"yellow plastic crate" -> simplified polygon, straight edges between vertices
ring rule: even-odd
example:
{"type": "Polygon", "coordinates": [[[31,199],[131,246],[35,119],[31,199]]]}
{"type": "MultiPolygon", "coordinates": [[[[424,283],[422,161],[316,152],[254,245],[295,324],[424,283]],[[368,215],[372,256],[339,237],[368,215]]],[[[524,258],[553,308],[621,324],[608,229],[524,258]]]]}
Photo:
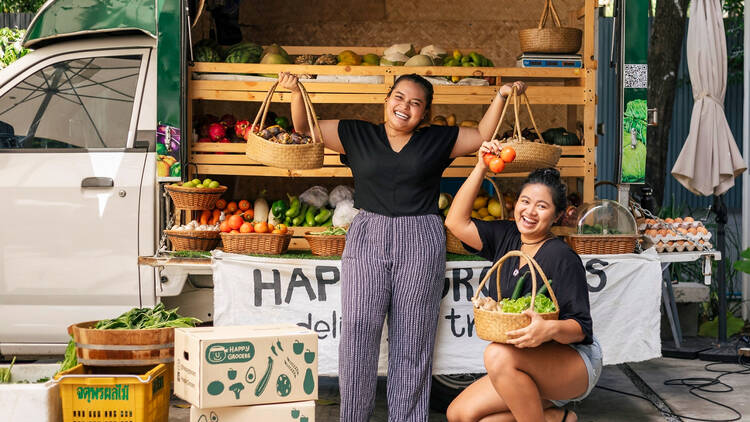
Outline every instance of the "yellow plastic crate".
{"type": "Polygon", "coordinates": [[[81,364],[55,376],[60,386],[64,422],[167,422],[168,418],[171,381],[165,364],[145,367],[93,367],[81,364]]]}

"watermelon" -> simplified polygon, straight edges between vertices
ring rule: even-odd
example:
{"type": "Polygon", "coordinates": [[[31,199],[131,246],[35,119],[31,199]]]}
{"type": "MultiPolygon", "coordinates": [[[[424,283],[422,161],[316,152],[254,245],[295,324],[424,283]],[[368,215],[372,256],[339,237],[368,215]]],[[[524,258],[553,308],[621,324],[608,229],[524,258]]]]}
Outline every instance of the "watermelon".
{"type": "Polygon", "coordinates": [[[217,51],[210,47],[206,46],[199,46],[194,51],[194,57],[195,61],[200,62],[218,62],[222,61],[221,56],[217,51]]]}

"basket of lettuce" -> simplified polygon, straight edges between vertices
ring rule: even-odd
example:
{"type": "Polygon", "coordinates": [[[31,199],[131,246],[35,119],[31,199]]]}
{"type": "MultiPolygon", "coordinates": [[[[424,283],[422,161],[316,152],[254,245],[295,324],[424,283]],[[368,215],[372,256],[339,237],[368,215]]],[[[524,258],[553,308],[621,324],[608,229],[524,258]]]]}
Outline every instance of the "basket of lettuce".
{"type": "Polygon", "coordinates": [[[549,281],[539,265],[533,258],[520,251],[510,251],[494,264],[482,280],[473,298],[475,323],[478,336],[484,340],[506,344],[509,339],[507,332],[528,326],[531,321],[530,317],[523,313],[527,309],[532,309],[544,319],[549,320],[557,320],[559,315],[559,306],[549,281]],[[509,258],[515,256],[520,257],[526,260],[529,264],[530,271],[519,279],[510,298],[502,298],[500,286],[500,270],[504,262],[509,258]],[[482,288],[495,273],[499,301],[486,297],[478,298],[482,288]],[[519,297],[526,279],[530,273],[532,284],[531,296],[519,297]],[[537,273],[545,284],[537,292],[537,273]],[[549,298],[544,295],[545,291],[549,294],[549,298]]]}

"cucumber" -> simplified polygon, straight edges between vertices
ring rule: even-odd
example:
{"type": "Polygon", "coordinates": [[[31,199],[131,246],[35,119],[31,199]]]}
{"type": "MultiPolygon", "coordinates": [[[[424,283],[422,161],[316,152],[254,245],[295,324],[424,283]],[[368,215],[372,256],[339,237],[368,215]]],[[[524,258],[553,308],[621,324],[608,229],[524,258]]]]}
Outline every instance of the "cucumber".
{"type": "Polygon", "coordinates": [[[514,300],[518,298],[519,297],[524,285],[526,277],[529,275],[529,271],[526,271],[518,280],[515,286],[511,299],[514,300]]]}

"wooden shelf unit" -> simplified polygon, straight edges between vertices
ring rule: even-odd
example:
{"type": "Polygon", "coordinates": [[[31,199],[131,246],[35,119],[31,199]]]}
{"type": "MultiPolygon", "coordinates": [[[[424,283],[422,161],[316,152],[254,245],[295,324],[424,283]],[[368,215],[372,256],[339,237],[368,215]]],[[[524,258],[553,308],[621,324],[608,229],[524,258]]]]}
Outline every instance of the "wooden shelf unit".
{"type": "MultiPolygon", "coordinates": [[[[583,108],[583,133],[582,146],[563,147],[563,153],[558,165],[562,176],[577,189],[578,181],[582,181],[582,195],[584,202],[594,199],[595,159],[596,137],[595,133],[596,81],[597,63],[594,59],[594,24],[598,8],[596,0],[583,0],[585,5],[571,15],[584,20],[584,33],[582,51],[583,69],[468,67],[340,66],[241,64],[196,62],[189,69],[188,133],[192,134],[192,120],[193,100],[262,102],[273,81],[268,79],[242,80],[217,80],[195,79],[193,73],[218,77],[234,75],[272,74],[287,71],[297,74],[306,74],[366,77],[368,83],[310,82],[305,84],[313,103],[360,104],[380,104],[395,80],[401,74],[416,73],[426,76],[471,76],[496,77],[496,84],[487,86],[435,85],[434,104],[489,104],[502,84],[517,80],[528,81],[527,95],[531,104],[550,104],[567,106],[567,130],[575,130],[578,106],[583,108]]],[[[336,152],[327,149],[323,169],[292,171],[264,166],[246,158],[244,143],[190,143],[189,154],[190,170],[199,174],[283,177],[351,177],[351,171],[341,163],[336,152]]],[[[371,53],[382,54],[383,47],[328,47],[284,46],[289,55],[335,53],[349,48],[359,54],[371,53]]],[[[473,167],[475,156],[458,157],[444,173],[443,177],[467,177],[473,167]]],[[[290,92],[279,87],[273,97],[273,102],[290,102],[290,92]]],[[[525,174],[501,173],[495,177],[524,177],[525,174]]]]}

